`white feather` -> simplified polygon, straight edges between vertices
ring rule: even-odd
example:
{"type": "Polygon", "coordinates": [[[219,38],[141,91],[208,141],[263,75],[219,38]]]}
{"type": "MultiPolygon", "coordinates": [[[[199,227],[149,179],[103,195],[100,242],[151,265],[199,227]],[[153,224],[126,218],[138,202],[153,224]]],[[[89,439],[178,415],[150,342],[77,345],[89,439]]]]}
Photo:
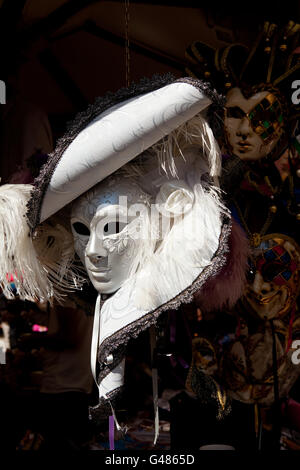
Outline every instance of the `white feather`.
{"type": "Polygon", "coordinates": [[[0,287],[7,298],[14,298],[14,291],[11,285],[11,276],[16,288],[18,296],[23,299],[34,301],[38,299],[41,301],[50,300],[54,298],[61,299],[64,293],[81,284],[83,280],[80,275],[71,269],[74,259],[73,241],[68,231],[61,226],[42,225],[31,238],[26,216],[28,202],[32,189],[31,185],[14,184],[0,186],[0,287]]]}
{"type": "MultiPolygon", "coordinates": [[[[158,190],[166,181],[171,183],[174,178],[174,191],[182,186],[182,192],[183,198],[188,184],[191,192],[193,203],[190,211],[181,217],[174,217],[159,241],[153,245],[153,239],[145,238],[140,245],[134,265],[136,270],[128,283],[134,291],[134,301],[137,307],[148,311],[161,305],[181,292],[193,282],[204,268],[209,265],[218,247],[222,223],[222,216],[229,213],[222,202],[221,191],[218,186],[218,178],[221,168],[221,159],[219,147],[208,124],[201,115],[198,115],[175,130],[147,151],[146,160],[156,154],[160,169],[165,174],[154,182],[152,197],[156,196],[158,190]]],[[[151,218],[149,214],[144,220],[144,228],[146,235],[159,230],[159,224],[163,223],[164,216],[160,215],[160,220],[151,218]]],[[[139,158],[140,183],[147,175],[148,167],[145,161],[145,173],[143,177],[143,163],[139,158]]],[[[130,174],[130,164],[126,165],[130,174]]]]}

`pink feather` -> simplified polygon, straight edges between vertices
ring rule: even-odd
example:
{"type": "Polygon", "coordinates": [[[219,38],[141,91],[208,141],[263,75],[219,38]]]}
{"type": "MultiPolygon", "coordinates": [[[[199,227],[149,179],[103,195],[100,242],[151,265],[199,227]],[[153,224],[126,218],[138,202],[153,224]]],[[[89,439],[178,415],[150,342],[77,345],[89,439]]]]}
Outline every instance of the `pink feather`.
{"type": "Polygon", "coordinates": [[[250,251],[249,243],[245,233],[239,225],[233,219],[231,234],[229,240],[229,251],[227,255],[227,263],[216,276],[208,280],[199,293],[195,295],[195,303],[204,311],[209,312],[224,309],[231,309],[242,295],[246,281],[246,277],[247,263],[250,251]]]}

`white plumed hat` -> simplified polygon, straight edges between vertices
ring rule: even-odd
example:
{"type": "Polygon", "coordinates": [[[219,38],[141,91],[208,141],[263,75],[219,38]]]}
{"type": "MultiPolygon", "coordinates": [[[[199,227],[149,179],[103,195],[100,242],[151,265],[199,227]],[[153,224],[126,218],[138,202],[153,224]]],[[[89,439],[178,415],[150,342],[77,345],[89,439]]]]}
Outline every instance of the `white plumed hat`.
{"type": "Polygon", "coordinates": [[[221,165],[220,153],[206,115],[208,108],[222,106],[222,99],[202,81],[189,78],[176,80],[168,76],[143,81],[138,85],[101,98],[86,111],[78,115],[49,158],[32,188],[24,185],[0,186],[1,209],[0,214],[0,236],[4,241],[1,257],[0,285],[7,296],[12,295],[8,273],[13,275],[19,295],[24,298],[48,299],[82,282],[81,274],[73,266],[74,251],[70,234],[63,224],[55,221],[55,215],[62,209],[150,148],[157,157],[159,170],[165,173],[156,192],[156,202],[161,214],[165,211],[171,212],[174,220],[173,226],[161,243],[147,258],[148,262],[137,271],[133,277],[103,304],[99,320],[100,303],[95,307],[101,327],[96,347],[100,364],[100,409],[117,394],[119,381],[110,379],[122,376],[123,350],[130,337],[134,337],[154,323],[163,311],[179,307],[180,303],[190,301],[206,282],[219,271],[226,261],[227,242],[230,231],[230,222],[220,198],[218,183],[221,165]],[[183,140],[196,147],[196,158],[193,163],[185,155],[183,140]],[[175,146],[182,157],[181,170],[177,172],[177,161],[171,152],[175,146]],[[188,202],[191,208],[182,220],[177,216],[178,208],[182,208],[188,202]],[[189,237],[180,236],[183,224],[188,228],[189,237]]]}

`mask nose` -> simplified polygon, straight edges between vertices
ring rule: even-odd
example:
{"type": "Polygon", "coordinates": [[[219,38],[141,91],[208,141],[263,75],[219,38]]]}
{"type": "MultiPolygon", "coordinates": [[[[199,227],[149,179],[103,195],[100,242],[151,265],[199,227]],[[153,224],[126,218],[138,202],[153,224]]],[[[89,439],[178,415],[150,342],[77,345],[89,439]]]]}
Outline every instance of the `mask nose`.
{"type": "Polygon", "coordinates": [[[272,289],[271,284],[267,282],[265,282],[262,276],[258,271],[255,276],[255,277],[252,288],[255,293],[264,295],[269,293],[272,289]]]}
{"type": "Polygon", "coordinates": [[[244,140],[246,140],[248,136],[250,136],[252,133],[252,129],[249,123],[249,121],[247,117],[244,117],[242,118],[236,133],[238,137],[240,137],[244,140]]]}
{"type": "Polygon", "coordinates": [[[95,232],[92,232],[90,236],[89,240],[85,253],[91,262],[98,262],[103,258],[107,258],[108,254],[107,251],[103,246],[103,240],[98,237],[97,236],[95,232]]]}

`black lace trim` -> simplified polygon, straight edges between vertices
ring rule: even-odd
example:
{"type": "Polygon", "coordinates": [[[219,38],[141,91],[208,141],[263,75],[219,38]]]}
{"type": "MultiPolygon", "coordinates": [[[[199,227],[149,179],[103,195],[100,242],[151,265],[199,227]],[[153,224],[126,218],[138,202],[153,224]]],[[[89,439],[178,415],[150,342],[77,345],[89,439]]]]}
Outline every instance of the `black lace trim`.
{"type": "Polygon", "coordinates": [[[226,99],[224,95],[219,94],[215,88],[213,88],[211,82],[204,82],[198,79],[190,77],[185,77],[177,80],[177,82],[187,83],[195,87],[205,94],[212,102],[207,111],[206,118],[211,128],[216,139],[222,139],[224,134],[224,112],[226,99]]]}
{"type": "Polygon", "coordinates": [[[89,419],[95,422],[99,423],[104,420],[111,415],[112,415],[112,411],[111,406],[115,409],[118,400],[123,391],[123,387],[118,387],[112,391],[107,394],[108,399],[100,398],[99,403],[93,407],[89,407],[89,419]]]}
{"type": "Polygon", "coordinates": [[[215,88],[213,88],[211,83],[209,82],[205,82],[201,80],[190,77],[184,77],[177,79],[176,82],[181,82],[189,84],[195,87],[205,94],[212,102],[222,108],[224,107],[226,101],[225,96],[219,94],[215,88]]]}
{"type": "Polygon", "coordinates": [[[128,88],[122,88],[115,92],[110,92],[102,97],[98,97],[85,111],[78,113],[73,121],[67,124],[67,130],[63,137],[58,140],[55,150],[49,156],[48,160],[42,168],[38,176],[33,183],[34,187],[32,191],[31,197],[27,205],[27,216],[28,224],[32,233],[40,222],[40,216],[43,200],[54,172],[64,152],[80,132],[97,116],[111,107],[121,102],[136,96],[153,91],[174,82],[183,82],[191,84],[205,93],[213,102],[221,105],[221,98],[215,90],[214,91],[209,83],[190,78],[184,78],[176,80],[172,74],[166,74],[164,75],[154,75],[151,79],[143,78],[138,84],[134,83],[128,88]]]}

